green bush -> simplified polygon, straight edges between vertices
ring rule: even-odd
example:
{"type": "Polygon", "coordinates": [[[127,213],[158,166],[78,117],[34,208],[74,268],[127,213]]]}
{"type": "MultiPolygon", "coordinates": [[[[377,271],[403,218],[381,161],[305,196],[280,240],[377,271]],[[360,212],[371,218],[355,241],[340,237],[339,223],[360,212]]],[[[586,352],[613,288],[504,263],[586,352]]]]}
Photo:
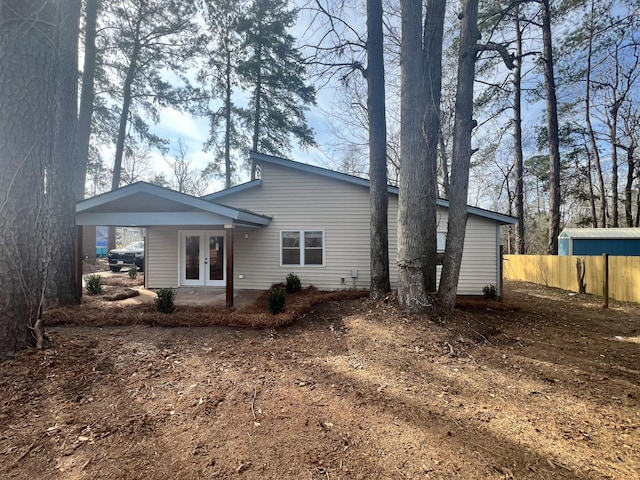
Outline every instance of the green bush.
{"type": "Polygon", "coordinates": [[[162,313],[172,313],[175,309],[175,304],[176,290],[172,288],[162,288],[158,290],[156,299],[155,299],[154,303],[156,310],[162,313]]]}
{"type": "Polygon", "coordinates": [[[294,273],[289,273],[286,278],[286,293],[294,293],[298,292],[301,288],[301,282],[299,277],[294,273]]]}
{"type": "Polygon", "coordinates": [[[103,284],[101,276],[97,274],[93,274],[88,276],[86,282],[86,287],[88,291],[92,294],[97,294],[101,292],[103,284]]]}
{"type": "Polygon", "coordinates": [[[285,305],[285,289],[281,287],[272,287],[269,291],[268,302],[269,306],[269,310],[273,315],[277,314],[284,309],[285,305]]]}
{"type": "Polygon", "coordinates": [[[494,285],[485,285],[487,286],[483,287],[483,291],[484,299],[489,300],[497,300],[498,296],[496,286],[494,285]]]}
{"type": "Polygon", "coordinates": [[[134,279],[137,277],[137,272],[138,270],[136,265],[133,265],[129,267],[128,272],[129,278],[134,279]]]}

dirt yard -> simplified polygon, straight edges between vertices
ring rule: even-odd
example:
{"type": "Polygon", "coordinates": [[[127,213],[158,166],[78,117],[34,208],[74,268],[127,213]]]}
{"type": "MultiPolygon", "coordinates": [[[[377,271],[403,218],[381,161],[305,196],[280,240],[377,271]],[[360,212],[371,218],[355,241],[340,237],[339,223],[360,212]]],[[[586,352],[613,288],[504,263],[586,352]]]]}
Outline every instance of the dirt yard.
{"type": "MultiPolygon", "coordinates": [[[[319,304],[288,328],[255,330],[224,327],[60,326],[48,328],[55,347],[45,351],[28,351],[0,365],[0,478],[33,479],[493,479],[640,479],[640,306],[615,304],[603,311],[598,299],[520,283],[507,283],[505,302],[462,302],[455,315],[446,321],[401,315],[392,303],[377,305],[362,299],[319,304]]],[[[79,324],[87,325],[86,315],[79,308],[79,324]]]]}

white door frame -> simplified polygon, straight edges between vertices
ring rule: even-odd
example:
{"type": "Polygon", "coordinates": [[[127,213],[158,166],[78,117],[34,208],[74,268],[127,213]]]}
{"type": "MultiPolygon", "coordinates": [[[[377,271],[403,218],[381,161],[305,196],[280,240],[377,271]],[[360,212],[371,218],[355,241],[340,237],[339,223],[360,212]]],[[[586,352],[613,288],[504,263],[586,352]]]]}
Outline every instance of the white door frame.
{"type": "Polygon", "coordinates": [[[225,234],[224,230],[179,230],[179,281],[181,286],[226,286],[226,254],[223,254],[223,271],[222,280],[211,280],[209,266],[209,251],[210,239],[213,237],[222,237],[223,247],[224,245],[225,234]],[[198,259],[197,257],[198,264],[194,267],[193,278],[187,280],[186,269],[187,262],[186,241],[187,237],[198,237],[199,246],[198,259]]]}

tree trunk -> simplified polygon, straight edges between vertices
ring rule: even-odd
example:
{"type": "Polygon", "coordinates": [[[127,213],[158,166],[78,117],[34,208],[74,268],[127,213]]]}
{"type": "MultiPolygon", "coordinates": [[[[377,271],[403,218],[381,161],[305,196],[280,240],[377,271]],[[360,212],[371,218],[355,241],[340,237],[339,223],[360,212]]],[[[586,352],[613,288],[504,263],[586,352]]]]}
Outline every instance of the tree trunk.
{"type": "MultiPolygon", "coordinates": [[[[139,51],[139,45],[136,43],[131,59],[123,87],[123,99],[122,108],[120,114],[118,134],[114,159],[114,165],[111,189],[114,190],[120,187],[121,177],[122,162],[124,151],[129,113],[131,104],[132,88],[133,83],[137,68],[137,63],[139,51]]],[[[138,20],[137,28],[139,29],[140,25],[140,20],[138,20]]]]}
{"type": "Polygon", "coordinates": [[[625,227],[633,227],[632,198],[632,191],[634,175],[635,165],[634,155],[635,151],[635,145],[632,140],[631,146],[625,147],[627,158],[627,173],[625,187],[624,209],[625,211],[625,227]]]}
{"type": "Polygon", "coordinates": [[[56,24],[59,30],[58,39],[58,56],[57,75],[51,80],[56,82],[56,110],[54,154],[46,171],[46,198],[47,202],[46,229],[46,244],[43,256],[48,260],[46,264],[46,296],[48,304],[66,304],[79,303],[81,291],[76,285],[76,262],[75,247],[76,243],[75,210],[77,187],[77,116],[78,41],[81,0],[68,0],[57,4],[58,15],[56,24]]]}
{"type": "Polygon", "coordinates": [[[458,75],[456,95],[451,176],[451,193],[449,205],[447,238],[444,260],[438,293],[439,311],[446,313],[451,312],[455,306],[456,295],[465,238],[467,215],[467,203],[472,131],[475,126],[473,118],[473,92],[477,51],[476,45],[480,35],[477,27],[478,9],[478,0],[465,0],[463,4],[463,17],[461,21],[460,47],[458,61],[458,75]]]}
{"type": "Polygon", "coordinates": [[[370,260],[371,272],[370,295],[373,300],[379,300],[390,290],[388,237],[388,208],[386,138],[385,89],[383,45],[383,15],[382,0],[367,0],[367,54],[368,62],[366,74],[368,86],[367,101],[369,124],[369,151],[370,155],[369,168],[370,192],[370,260]]]}
{"type": "Polygon", "coordinates": [[[558,236],[560,232],[560,164],[559,135],[557,105],[557,101],[555,85],[551,29],[550,6],[550,0],[542,0],[542,20],[544,79],[546,96],[548,137],[549,143],[549,159],[550,163],[549,174],[549,197],[550,223],[547,252],[552,255],[558,255],[558,236]]]}
{"type": "MultiPolygon", "coordinates": [[[[424,268],[425,288],[428,293],[437,291],[436,275],[437,255],[437,205],[438,189],[437,180],[438,146],[441,136],[440,113],[442,73],[442,49],[446,0],[429,0],[426,5],[423,33],[423,78],[422,85],[425,102],[422,130],[423,134],[423,157],[425,176],[423,180],[424,186],[424,194],[427,199],[422,209],[418,214],[424,218],[426,236],[424,240],[423,253],[425,260],[424,268]]],[[[447,155],[442,155],[445,160],[447,155]]]]}
{"type": "Polygon", "coordinates": [[[616,145],[617,143],[617,129],[619,105],[617,102],[611,108],[610,134],[611,152],[611,167],[612,171],[611,180],[611,191],[612,195],[611,202],[611,220],[613,229],[619,227],[618,203],[619,199],[618,188],[618,158],[616,145]]]}
{"type": "MultiPolygon", "coordinates": [[[[252,142],[252,150],[257,152],[259,145],[260,116],[261,112],[261,99],[262,77],[262,69],[259,63],[256,79],[256,85],[254,97],[254,128],[252,142]]],[[[256,175],[256,167],[255,162],[252,162],[251,169],[251,180],[254,180],[256,175]]],[[[259,45],[256,53],[258,62],[260,62],[261,57],[261,46],[259,45]]]]}
{"type": "Polygon", "coordinates": [[[76,194],[77,200],[82,200],[85,195],[86,172],[89,156],[89,148],[94,102],[94,84],[96,65],[96,28],[99,0],[86,0],[85,27],[84,64],[82,78],[82,86],[78,119],[78,157],[76,194]]]}
{"type": "Polygon", "coordinates": [[[0,317],[0,361],[10,358],[29,344],[41,311],[44,289],[43,267],[46,261],[43,257],[45,202],[45,168],[54,154],[55,92],[56,52],[55,2],[48,0],[4,0],[0,5],[0,115],[0,190],[2,197],[0,204],[0,317]]]}
{"type": "MultiPolygon", "coordinates": [[[[598,187],[600,190],[600,218],[599,223],[602,228],[606,228],[607,224],[607,207],[605,187],[600,158],[600,154],[591,120],[591,115],[590,111],[591,103],[591,75],[594,26],[594,7],[595,1],[592,0],[589,27],[585,90],[585,118],[591,146],[593,153],[598,181],[598,187]]],[[[598,228],[598,218],[593,218],[594,227],[598,228]]]]}
{"type": "Polygon", "coordinates": [[[401,53],[401,154],[399,181],[398,217],[398,300],[401,308],[408,311],[421,311],[430,303],[426,288],[425,268],[426,260],[424,253],[425,242],[429,235],[427,224],[431,222],[422,213],[428,203],[434,201],[425,189],[425,181],[429,172],[424,161],[423,150],[422,122],[425,109],[422,85],[423,73],[422,44],[422,2],[418,0],[401,0],[402,30],[401,53]]]}
{"type": "Polygon", "coordinates": [[[231,62],[231,53],[227,42],[226,48],[225,83],[225,145],[224,149],[225,161],[225,188],[231,188],[231,159],[230,155],[231,129],[231,115],[232,101],[231,96],[232,92],[231,77],[231,71],[232,67],[231,62]]]}
{"type": "MultiPolygon", "coordinates": [[[[252,143],[252,151],[258,151],[259,144],[260,124],[262,84],[262,70],[259,66],[256,79],[256,85],[254,97],[254,125],[252,143]]],[[[261,61],[261,46],[258,46],[256,54],[259,65],[261,61]]]]}
{"type": "Polygon", "coordinates": [[[517,219],[516,234],[516,254],[525,254],[524,200],[524,163],[522,143],[522,92],[521,88],[522,76],[522,31],[520,27],[519,14],[519,9],[516,9],[516,15],[514,19],[516,34],[516,59],[513,77],[514,89],[514,157],[515,191],[514,195],[515,205],[515,215],[517,219]]]}
{"type": "MultiPolygon", "coordinates": [[[[140,29],[142,20],[142,15],[138,15],[135,27],[134,44],[123,88],[123,99],[122,108],[120,114],[118,134],[114,159],[113,175],[112,179],[111,190],[120,188],[122,163],[127,132],[127,127],[132,94],[132,87],[137,70],[137,65],[140,47],[139,40],[140,29]]],[[[116,231],[114,226],[108,227],[108,250],[116,248],[116,231]]]]}
{"type": "Polygon", "coordinates": [[[592,177],[591,175],[592,169],[592,165],[591,154],[589,151],[587,146],[585,144],[585,150],[587,154],[587,159],[588,161],[587,166],[587,170],[586,174],[588,186],[589,196],[589,202],[591,211],[592,223],[593,228],[597,228],[598,226],[596,205],[595,204],[595,195],[592,177]]]}

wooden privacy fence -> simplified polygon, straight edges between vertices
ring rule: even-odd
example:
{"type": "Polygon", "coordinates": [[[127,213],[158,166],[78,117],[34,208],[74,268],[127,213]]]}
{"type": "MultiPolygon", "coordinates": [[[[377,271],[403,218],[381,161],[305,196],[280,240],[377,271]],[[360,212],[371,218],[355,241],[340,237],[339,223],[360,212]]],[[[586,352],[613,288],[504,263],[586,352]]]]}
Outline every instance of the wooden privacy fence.
{"type": "Polygon", "coordinates": [[[621,301],[640,302],[640,257],[624,256],[562,256],[540,255],[504,255],[504,277],[509,279],[520,280],[576,292],[580,291],[577,265],[579,260],[582,264],[584,289],[586,293],[603,296],[605,300],[605,307],[609,297],[621,301]]]}

